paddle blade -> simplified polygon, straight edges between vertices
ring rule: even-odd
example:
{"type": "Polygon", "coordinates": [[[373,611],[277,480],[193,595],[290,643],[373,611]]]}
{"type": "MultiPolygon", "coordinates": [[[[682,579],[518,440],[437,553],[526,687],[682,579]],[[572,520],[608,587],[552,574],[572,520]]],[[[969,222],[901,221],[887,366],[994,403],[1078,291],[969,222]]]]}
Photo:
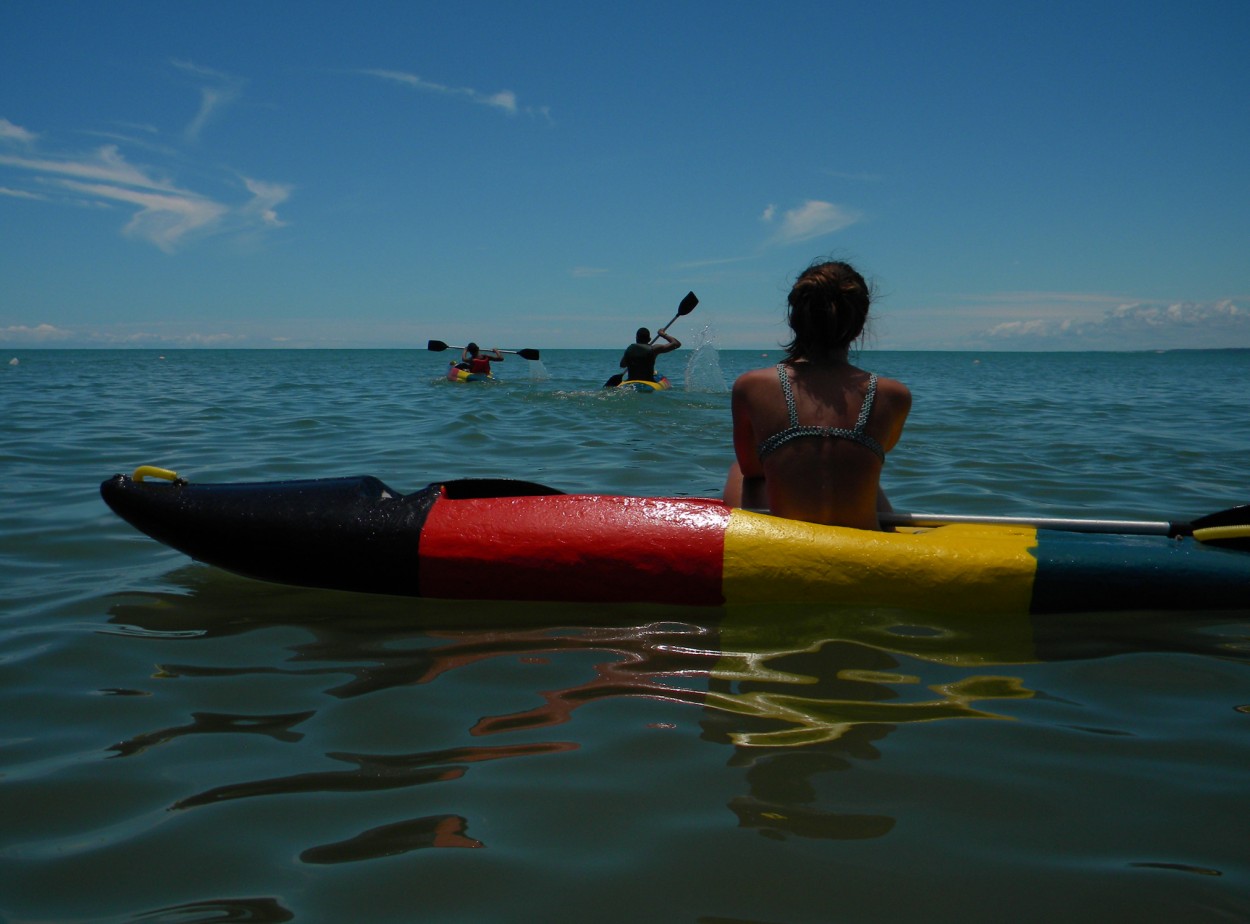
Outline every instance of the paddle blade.
{"type": "Polygon", "coordinates": [[[429,340],[427,347],[428,351],[439,352],[444,351],[449,348],[447,343],[437,340],[429,340]]]}
{"type": "Polygon", "coordinates": [[[516,351],[518,355],[527,360],[536,361],[540,359],[540,350],[527,348],[516,351]]]}
{"type": "Polygon", "coordinates": [[[1250,505],[1240,505],[1225,510],[1203,516],[1193,521],[1191,525],[1196,529],[1220,526],[1227,526],[1250,525],[1250,505]]]}
{"type": "Polygon", "coordinates": [[[678,316],[685,316],[692,312],[699,302],[698,298],[692,290],[684,297],[679,306],[678,311],[678,316]]]}
{"type": "Polygon", "coordinates": [[[1241,550],[1250,550],[1250,505],[1242,505],[1200,517],[1192,522],[1193,538],[1206,544],[1241,550]]]}

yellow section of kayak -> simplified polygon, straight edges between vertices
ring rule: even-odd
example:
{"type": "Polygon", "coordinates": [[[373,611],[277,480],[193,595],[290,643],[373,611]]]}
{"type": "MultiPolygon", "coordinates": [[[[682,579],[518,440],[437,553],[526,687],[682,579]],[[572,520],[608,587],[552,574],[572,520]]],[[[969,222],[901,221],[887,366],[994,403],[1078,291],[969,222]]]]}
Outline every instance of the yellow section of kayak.
{"type": "Polygon", "coordinates": [[[723,592],[728,606],[784,602],[914,608],[937,612],[1028,613],[1038,561],[1029,551],[1037,546],[1036,528],[1021,526],[983,525],[951,525],[934,529],[889,533],[810,524],[737,509],[733,510],[724,539],[723,592]]]}
{"type": "Polygon", "coordinates": [[[647,380],[637,380],[631,379],[622,381],[618,387],[626,388],[633,387],[640,391],[648,388],[655,391],[670,389],[671,384],[667,378],[664,377],[657,381],[647,380]]]}

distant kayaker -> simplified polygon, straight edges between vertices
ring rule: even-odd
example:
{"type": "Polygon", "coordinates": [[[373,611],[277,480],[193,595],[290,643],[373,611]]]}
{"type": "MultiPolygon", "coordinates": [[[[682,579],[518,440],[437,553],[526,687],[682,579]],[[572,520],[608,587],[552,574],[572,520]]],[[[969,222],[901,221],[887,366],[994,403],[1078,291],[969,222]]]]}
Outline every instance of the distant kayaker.
{"type": "Polygon", "coordinates": [[[626,348],[618,366],[626,370],[625,379],[637,381],[658,381],[655,368],[656,356],[681,348],[681,342],[667,333],[666,329],[662,328],[657,332],[657,337],[666,341],[662,344],[651,344],[652,337],[648,328],[642,327],[636,331],[636,340],[626,348]]]}
{"type": "Polygon", "coordinates": [[[870,288],[859,273],[842,261],[815,263],[799,276],[789,295],[787,320],[794,336],[784,347],[787,358],[777,366],[744,372],[734,383],[731,400],[735,460],[727,477],[723,497],[730,505],[766,509],[780,517],[866,529],[881,529],[877,512],[892,510],[879,481],[886,453],[897,444],[911,406],[911,393],[904,384],[854,367],[848,360],[849,346],[863,334],[871,299],[870,288]]]}
{"type": "Polygon", "coordinates": [[[489,351],[481,351],[475,342],[471,342],[463,349],[461,361],[457,366],[473,374],[491,375],[491,362],[504,362],[504,356],[497,348],[489,351]]]}

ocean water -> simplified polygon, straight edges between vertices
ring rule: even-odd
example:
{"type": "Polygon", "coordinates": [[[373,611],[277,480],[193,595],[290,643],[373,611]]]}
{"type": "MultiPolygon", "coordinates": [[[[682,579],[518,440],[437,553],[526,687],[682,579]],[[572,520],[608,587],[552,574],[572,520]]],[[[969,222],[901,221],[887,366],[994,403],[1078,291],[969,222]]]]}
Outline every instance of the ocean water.
{"type": "MultiPolygon", "coordinates": [[[[676,388],[658,395],[601,391],[618,351],[545,351],[537,364],[509,356],[494,384],[457,386],[442,379],[447,355],[418,351],[9,351],[0,362],[0,921],[17,922],[786,922],[1217,922],[1250,920],[1250,609],[967,619],[872,609],[761,607],[733,611],[635,605],[470,604],[338,593],[258,583],[197,564],[137,533],[110,513],[97,495],[101,480],[152,463],[204,482],[374,474],[400,492],[465,475],[527,478],[573,492],[715,496],[729,462],[728,385],[740,370],[777,361],[778,352],[718,351],[706,335],[698,346],[660,359],[676,388]]],[[[916,405],[884,479],[898,510],[1139,518],[1190,517],[1250,501],[1250,353],[1219,352],[1050,354],[867,352],[860,363],[911,385],[916,405]]]]}

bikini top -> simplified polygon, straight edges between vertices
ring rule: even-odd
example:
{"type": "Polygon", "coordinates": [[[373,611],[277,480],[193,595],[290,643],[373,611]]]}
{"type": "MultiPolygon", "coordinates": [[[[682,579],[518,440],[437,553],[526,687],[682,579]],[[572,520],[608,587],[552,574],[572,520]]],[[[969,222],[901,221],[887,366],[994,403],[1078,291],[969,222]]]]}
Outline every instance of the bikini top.
{"type": "Polygon", "coordinates": [[[813,426],[800,425],[789,376],[785,364],[778,364],[777,368],[789,415],[789,426],[760,443],[757,454],[761,460],[785,444],[794,439],[814,436],[847,439],[868,449],[884,462],[885,453],[879,442],[864,431],[874,402],[878,376],[874,373],[870,374],[868,388],[854,428],[813,426]]]}

